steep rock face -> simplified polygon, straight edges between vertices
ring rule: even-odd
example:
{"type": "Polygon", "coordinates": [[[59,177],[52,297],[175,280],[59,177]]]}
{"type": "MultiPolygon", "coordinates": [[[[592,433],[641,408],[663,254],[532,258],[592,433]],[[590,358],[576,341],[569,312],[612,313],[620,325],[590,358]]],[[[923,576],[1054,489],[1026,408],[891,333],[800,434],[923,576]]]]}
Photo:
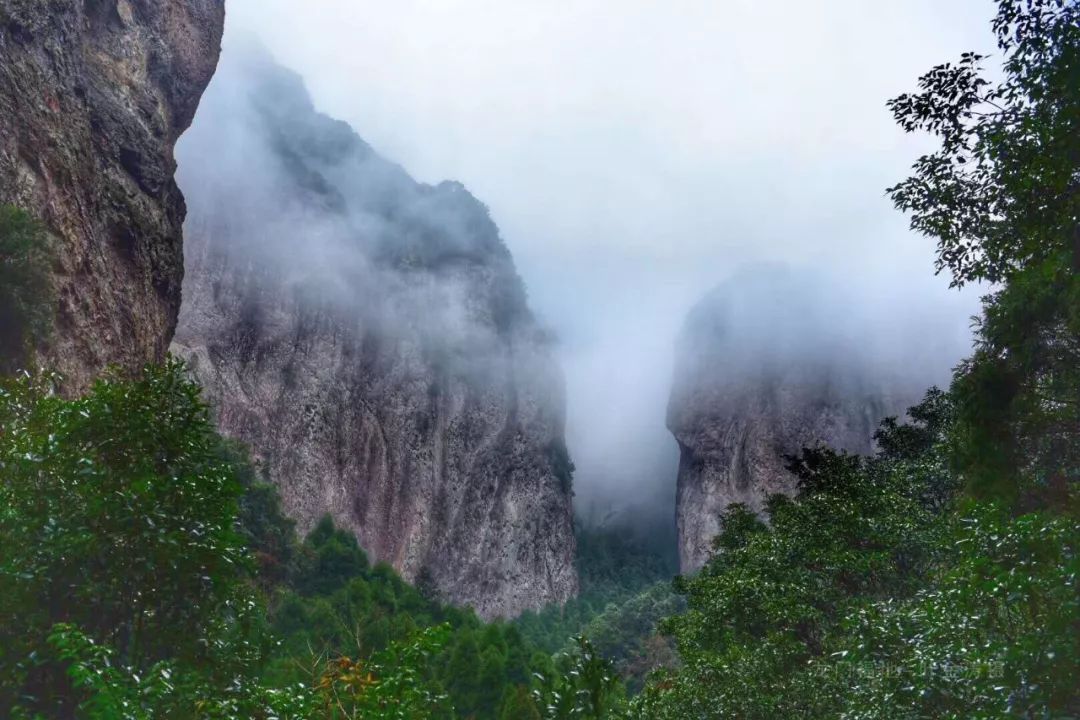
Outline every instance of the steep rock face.
{"type": "Polygon", "coordinates": [[[372,151],[348,126],[316,113],[299,79],[247,48],[227,51],[195,126],[180,146],[181,176],[192,209],[187,226],[187,275],[176,349],[190,360],[216,410],[221,430],[249,444],[257,461],[281,491],[286,508],[305,532],[326,513],[354,532],[367,552],[449,601],[471,605],[484,617],[508,616],[570,598],[576,591],[569,466],[563,438],[563,381],[544,334],[527,308],[522,283],[486,209],[459,184],[422,185],[372,151]]]}
{"type": "Polygon", "coordinates": [[[710,556],[712,540],[721,530],[720,515],[731,503],[742,503],[761,513],[768,495],[794,492],[796,479],[786,470],[785,456],[819,445],[865,454],[873,450],[873,434],[883,417],[901,414],[915,399],[867,355],[862,329],[847,323],[855,308],[835,298],[837,292],[821,279],[779,266],[753,266],[713,292],[690,313],[679,344],[674,385],[667,422],[680,447],[677,496],[677,520],[681,566],[684,573],[699,569],[710,556]]]}
{"type": "Polygon", "coordinates": [[[104,366],[115,363],[129,370],[163,358],[175,326],[181,299],[183,198],[174,181],[173,145],[189,124],[217,62],[224,19],[224,0],[0,0],[0,202],[20,205],[43,220],[55,239],[53,273],[58,304],[53,334],[42,343],[40,362],[65,374],[70,391],[82,389],[104,366]]]}

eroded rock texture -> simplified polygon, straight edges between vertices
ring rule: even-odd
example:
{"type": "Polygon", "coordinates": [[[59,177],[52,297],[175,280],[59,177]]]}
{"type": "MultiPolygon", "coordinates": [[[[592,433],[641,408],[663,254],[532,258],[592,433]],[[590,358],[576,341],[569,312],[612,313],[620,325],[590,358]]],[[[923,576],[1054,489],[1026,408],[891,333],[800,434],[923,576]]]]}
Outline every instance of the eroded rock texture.
{"type": "Polygon", "coordinates": [[[372,151],[348,126],[316,113],[299,79],[248,48],[227,51],[195,126],[181,145],[181,178],[192,210],[187,225],[187,282],[176,348],[191,361],[215,408],[222,431],[249,444],[258,463],[281,491],[286,508],[305,532],[326,513],[355,533],[368,553],[452,602],[472,605],[484,617],[507,616],[571,597],[576,592],[569,463],[563,439],[563,381],[546,339],[527,307],[524,288],[488,211],[459,184],[422,185],[372,151]]]}
{"type": "Polygon", "coordinates": [[[837,292],[823,280],[781,266],[752,266],[711,294],[690,313],[679,344],[674,387],[667,422],[681,449],[677,495],[677,519],[681,567],[685,573],[699,569],[709,557],[712,539],[721,531],[720,515],[732,503],[742,503],[761,513],[768,495],[794,492],[796,479],[786,470],[785,456],[819,445],[865,454],[873,450],[873,434],[884,417],[902,413],[918,397],[878,364],[867,346],[866,328],[850,320],[860,309],[837,299],[837,292]]]}
{"type": "Polygon", "coordinates": [[[183,198],[174,181],[173,145],[189,124],[217,63],[224,20],[223,0],[0,0],[0,202],[22,206],[43,220],[54,237],[53,262],[57,307],[54,332],[42,344],[39,362],[64,373],[69,391],[82,390],[106,365],[116,364],[130,370],[163,358],[175,326],[181,299],[183,198]]]}

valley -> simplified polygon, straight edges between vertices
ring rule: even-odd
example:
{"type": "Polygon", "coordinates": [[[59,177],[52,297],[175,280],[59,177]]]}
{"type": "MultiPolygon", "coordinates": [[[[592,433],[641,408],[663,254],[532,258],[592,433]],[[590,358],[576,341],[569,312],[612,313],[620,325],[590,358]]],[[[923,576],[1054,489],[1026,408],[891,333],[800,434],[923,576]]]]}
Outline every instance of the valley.
{"type": "MultiPolygon", "coordinates": [[[[997,45],[998,61],[974,52],[933,68],[885,106],[893,116],[887,133],[855,107],[885,101],[872,83],[822,83],[846,100],[779,127],[732,102],[733,119],[701,118],[696,73],[658,81],[629,50],[647,29],[661,47],[709,58],[723,36],[740,59],[760,49],[708,17],[627,7],[615,35],[584,54],[569,32],[565,59],[543,51],[552,37],[593,11],[546,9],[491,34],[464,2],[455,14],[418,13],[399,34],[379,25],[403,9],[356,11],[316,40],[300,31],[324,16],[238,0],[0,0],[0,716],[21,720],[453,720],[692,720],[698,718],[1068,718],[1080,713],[1078,624],[1080,292],[1077,168],[1080,155],[1080,3],[1000,0],[983,41],[997,45]],[[864,179],[893,171],[892,154],[904,157],[882,221],[864,179]],[[321,55],[346,46],[354,77],[321,55]],[[931,149],[908,153],[909,132],[931,149]],[[730,131],[717,146],[711,123],[730,131]]],[[[830,20],[846,53],[878,34],[880,74],[936,48],[895,48],[878,24],[921,21],[938,11],[913,5],[830,20]]],[[[813,62],[749,66],[748,106],[822,80],[831,67],[819,54],[813,62]]],[[[792,7],[777,30],[802,38],[799,9],[792,7]]]]}

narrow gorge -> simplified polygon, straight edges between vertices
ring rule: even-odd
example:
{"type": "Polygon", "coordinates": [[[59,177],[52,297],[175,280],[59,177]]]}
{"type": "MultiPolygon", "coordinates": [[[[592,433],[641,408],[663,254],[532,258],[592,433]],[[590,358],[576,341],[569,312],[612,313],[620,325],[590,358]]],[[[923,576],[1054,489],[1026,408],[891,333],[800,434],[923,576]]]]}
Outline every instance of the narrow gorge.
{"type": "Polygon", "coordinates": [[[568,720],[1080,718],[1080,271],[1080,0],[997,0],[992,20],[983,0],[813,3],[297,2],[293,0],[0,0],[0,720],[568,720]]]}

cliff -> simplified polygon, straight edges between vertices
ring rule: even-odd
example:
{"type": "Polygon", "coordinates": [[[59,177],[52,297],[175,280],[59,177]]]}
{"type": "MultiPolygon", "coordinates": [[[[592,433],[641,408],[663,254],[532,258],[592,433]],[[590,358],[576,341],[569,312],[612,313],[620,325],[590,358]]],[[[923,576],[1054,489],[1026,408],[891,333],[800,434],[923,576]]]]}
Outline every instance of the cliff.
{"type": "Polygon", "coordinates": [[[52,236],[52,277],[57,304],[52,333],[41,341],[38,362],[63,372],[69,392],[81,390],[108,364],[131,370],[163,358],[175,326],[181,302],[183,198],[174,181],[173,145],[189,124],[217,62],[224,19],[224,0],[0,0],[0,202],[20,206],[42,219],[52,236]]]}
{"type": "Polygon", "coordinates": [[[420,184],[374,151],[346,125],[316,112],[300,80],[249,47],[227,52],[195,126],[181,145],[181,180],[189,196],[185,297],[175,348],[190,360],[216,410],[220,430],[249,444],[260,467],[281,491],[285,507],[305,532],[326,513],[354,532],[373,559],[390,563],[407,578],[449,602],[472,605],[483,617],[509,616],[571,597],[576,591],[569,463],[563,438],[564,384],[545,335],[528,309],[523,284],[487,210],[458,183],[420,184]]]}
{"type": "Polygon", "coordinates": [[[704,299],[689,315],[678,346],[674,387],[669,406],[668,425],[680,448],[677,495],[677,523],[682,572],[698,570],[710,556],[712,538],[721,530],[720,515],[729,504],[742,503],[760,513],[769,494],[794,492],[796,479],[786,470],[784,457],[805,448],[823,445],[863,454],[873,451],[873,434],[883,417],[901,414],[917,397],[873,360],[868,328],[850,322],[859,310],[823,279],[778,265],[750,266],[704,299]]]}

